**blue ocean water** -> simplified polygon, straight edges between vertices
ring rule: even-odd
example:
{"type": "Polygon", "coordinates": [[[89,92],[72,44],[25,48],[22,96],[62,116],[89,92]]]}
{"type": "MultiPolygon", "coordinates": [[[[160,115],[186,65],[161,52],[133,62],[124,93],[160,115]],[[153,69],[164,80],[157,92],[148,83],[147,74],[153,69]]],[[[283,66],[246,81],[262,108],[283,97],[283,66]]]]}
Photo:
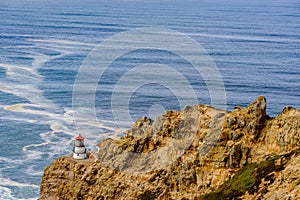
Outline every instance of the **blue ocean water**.
{"type": "MultiPolygon", "coordinates": [[[[296,0],[279,0],[253,1],[231,0],[200,1],[190,0],[186,1],[118,0],[114,1],[44,0],[0,0],[0,149],[0,199],[36,199],[39,195],[39,186],[43,169],[56,157],[70,153],[72,146],[72,138],[79,132],[73,117],[72,98],[73,87],[78,70],[89,53],[102,41],[118,33],[139,27],[159,27],[175,30],[192,38],[202,45],[214,61],[224,81],[227,110],[231,109],[236,105],[245,106],[259,95],[267,96],[269,115],[274,116],[280,113],[284,106],[290,105],[300,109],[300,2],[296,0]]],[[[114,136],[123,131],[118,127],[114,126],[110,100],[115,86],[124,73],[135,66],[147,63],[158,63],[174,67],[188,79],[198,98],[199,103],[210,104],[211,100],[204,80],[191,67],[187,61],[175,54],[155,49],[140,49],[119,57],[101,77],[95,96],[95,102],[98,125],[85,123],[87,130],[93,130],[89,143],[89,148],[93,148],[93,144],[105,137],[114,136]]],[[[149,84],[138,87],[129,100],[129,112],[133,119],[145,115],[149,115],[149,109],[158,104],[167,109],[181,109],[177,97],[170,89],[158,84],[149,84]]]]}

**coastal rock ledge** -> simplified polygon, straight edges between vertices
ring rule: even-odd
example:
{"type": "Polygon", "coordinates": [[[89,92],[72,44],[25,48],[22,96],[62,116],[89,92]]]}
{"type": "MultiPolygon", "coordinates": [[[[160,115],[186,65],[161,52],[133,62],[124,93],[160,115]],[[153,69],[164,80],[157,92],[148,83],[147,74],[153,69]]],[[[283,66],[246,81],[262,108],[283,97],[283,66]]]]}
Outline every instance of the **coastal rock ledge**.
{"type": "Polygon", "coordinates": [[[57,199],[61,200],[84,199],[92,200],[103,199],[139,199],[143,200],[160,199],[247,199],[271,199],[300,199],[300,110],[290,107],[283,108],[282,113],[273,118],[269,117],[266,113],[266,99],[260,96],[245,108],[237,107],[231,112],[220,110],[204,105],[187,106],[181,111],[168,111],[153,121],[146,117],[138,119],[126,134],[118,140],[107,139],[99,144],[100,151],[91,155],[89,159],[80,161],[75,160],[68,156],[61,157],[53,161],[52,165],[45,168],[40,188],[40,200],[46,200],[57,199]]]}

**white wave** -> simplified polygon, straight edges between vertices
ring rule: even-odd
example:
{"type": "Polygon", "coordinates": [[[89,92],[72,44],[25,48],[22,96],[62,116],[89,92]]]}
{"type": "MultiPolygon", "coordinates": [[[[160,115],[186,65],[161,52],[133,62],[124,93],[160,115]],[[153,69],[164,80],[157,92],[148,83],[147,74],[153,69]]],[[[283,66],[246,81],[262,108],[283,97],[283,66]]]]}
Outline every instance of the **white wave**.
{"type": "Polygon", "coordinates": [[[66,40],[50,39],[43,40],[41,39],[32,39],[28,41],[31,41],[35,43],[33,44],[37,47],[53,51],[56,51],[61,53],[63,54],[59,57],[63,56],[77,52],[80,52],[88,50],[89,50],[96,45],[95,44],[79,42],[77,41],[66,40]]]}
{"type": "Polygon", "coordinates": [[[66,121],[67,122],[71,124],[74,124],[75,123],[74,120],[73,114],[74,116],[74,110],[68,108],[64,108],[64,112],[63,116],[66,121]]]}
{"type": "Polygon", "coordinates": [[[15,164],[19,164],[20,162],[20,160],[14,160],[6,157],[0,156],[0,161],[4,161],[6,163],[15,164]]]}
{"type": "Polygon", "coordinates": [[[30,82],[33,84],[35,84],[41,81],[40,79],[36,77],[32,77],[28,78],[28,76],[24,81],[23,75],[19,76],[15,74],[14,73],[14,77],[11,76],[7,79],[11,79],[15,80],[11,83],[12,82],[4,82],[6,83],[0,85],[0,90],[7,93],[26,99],[32,103],[33,104],[42,106],[46,107],[57,108],[57,106],[51,101],[47,99],[43,96],[43,91],[39,90],[35,85],[32,85],[28,83],[30,82]]]}
{"type": "Polygon", "coordinates": [[[39,186],[38,185],[23,183],[17,182],[7,178],[0,177],[0,186],[7,186],[22,187],[28,187],[35,188],[39,188],[39,186]]]}
{"type": "MultiPolygon", "coordinates": [[[[6,110],[14,112],[30,114],[39,116],[38,119],[26,119],[22,121],[26,121],[30,123],[36,123],[45,124],[49,125],[51,130],[52,130],[52,134],[60,132],[64,132],[65,134],[74,135],[74,131],[70,130],[70,126],[73,124],[73,120],[71,115],[62,113],[64,114],[51,113],[48,108],[43,108],[42,106],[34,104],[16,104],[8,106],[4,106],[4,110],[6,110]],[[45,118],[40,118],[43,117],[45,118]]],[[[42,132],[41,137],[44,136],[42,132]]],[[[16,118],[12,119],[16,121],[16,118]]]]}
{"type": "MultiPolygon", "coordinates": [[[[13,121],[17,121],[29,123],[34,124],[44,124],[44,123],[36,119],[28,119],[23,117],[11,116],[6,115],[4,116],[0,116],[0,120],[13,121]]],[[[2,105],[4,106],[0,106],[2,108],[6,107],[6,105],[2,105]]]]}
{"type": "Polygon", "coordinates": [[[15,197],[12,193],[11,189],[8,189],[10,188],[0,186],[0,199],[3,200],[34,200],[38,199],[38,197],[34,198],[25,198],[15,197]]]}
{"type": "Polygon", "coordinates": [[[44,63],[56,58],[60,57],[62,55],[56,56],[50,56],[37,52],[32,52],[28,57],[33,58],[31,65],[27,66],[21,65],[23,66],[16,65],[0,64],[0,67],[4,67],[6,70],[6,76],[4,80],[0,80],[1,83],[3,81],[4,83],[0,85],[0,89],[4,92],[12,94],[28,100],[33,104],[34,104],[50,108],[54,108],[58,109],[57,105],[56,105],[51,101],[47,99],[43,96],[43,91],[37,88],[37,85],[43,81],[43,77],[38,73],[38,69],[42,67],[44,63]]]}
{"type": "Polygon", "coordinates": [[[43,170],[35,170],[34,171],[33,166],[29,166],[26,170],[26,174],[30,175],[31,176],[40,176],[40,178],[43,174],[43,170]]]}
{"type": "MultiPolygon", "coordinates": [[[[42,84],[43,78],[38,72],[39,68],[43,67],[44,63],[67,55],[79,51],[96,46],[93,44],[74,41],[50,39],[48,40],[38,40],[30,39],[27,41],[33,42],[33,46],[61,53],[60,55],[51,56],[38,52],[30,52],[29,57],[33,58],[33,63],[29,66],[25,66],[1,64],[7,71],[7,79],[13,79],[17,81],[15,83],[1,84],[0,86],[0,90],[27,99],[30,103],[10,105],[3,105],[4,110],[12,112],[29,114],[36,117],[29,117],[26,119],[15,116],[10,119],[15,120],[20,120],[32,123],[45,124],[49,125],[51,131],[42,133],[40,133],[40,137],[44,141],[39,143],[33,143],[25,146],[21,149],[26,153],[26,159],[31,161],[41,159],[43,155],[51,156],[51,157],[66,151],[70,148],[75,136],[78,134],[75,130],[75,123],[73,117],[74,111],[69,108],[61,108],[43,95],[43,91],[37,88],[38,83],[42,84]],[[61,138],[60,133],[66,134],[72,136],[68,139],[70,140],[61,138]],[[30,79],[31,84],[23,84],[23,82],[30,79]],[[24,81],[24,71],[29,73],[24,81]],[[63,110],[63,112],[58,113],[53,110],[63,110]],[[51,149],[51,151],[42,152],[46,149],[51,149]],[[63,140],[65,144],[60,144],[63,140]]],[[[91,123],[88,118],[76,123],[87,128],[87,132],[81,134],[86,137],[86,142],[87,146],[95,146],[98,141],[108,137],[116,139],[125,130],[121,130],[109,125],[110,122],[91,123]],[[108,133],[98,133],[99,129],[106,129],[108,133]]]]}
{"type": "Polygon", "coordinates": [[[34,147],[40,147],[45,146],[51,144],[55,144],[54,142],[48,141],[44,141],[46,142],[35,144],[30,144],[23,147],[22,150],[25,152],[29,152],[26,155],[29,157],[36,159],[41,157],[44,153],[39,151],[32,151],[28,150],[29,148],[34,147]]]}
{"type": "Polygon", "coordinates": [[[30,73],[30,75],[37,77],[41,76],[35,71],[31,68],[27,66],[21,65],[16,65],[0,63],[0,67],[4,68],[6,69],[6,73],[9,77],[10,76],[16,75],[16,71],[20,69],[23,74],[25,70],[27,72],[30,73]]]}
{"type": "MultiPolygon", "coordinates": [[[[0,85],[0,90],[28,100],[30,103],[10,105],[3,105],[2,108],[7,111],[18,113],[22,113],[29,114],[27,119],[25,119],[16,115],[12,117],[5,117],[5,119],[20,120],[32,123],[44,124],[49,125],[51,131],[42,133],[40,133],[40,137],[44,141],[39,143],[34,143],[24,146],[22,150],[26,153],[26,160],[30,160],[30,161],[42,158],[42,156],[46,154],[52,156],[64,152],[70,147],[65,145],[70,145],[77,134],[75,130],[73,115],[74,111],[69,108],[64,108],[60,107],[44,96],[42,91],[36,86],[43,83],[43,77],[38,73],[38,69],[42,68],[45,63],[50,61],[84,49],[89,49],[96,45],[92,44],[73,41],[52,39],[44,40],[29,39],[28,41],[33,43],[33,47],[52,50],[61,53],[60,55],[46,55],[40,52],[34,52],[35,50],[29,50],[30,54],[26,56],[33,58],[33,61],[30,66],[25,66],[1,64],[0,65],[6,69],[7,75],[6,79],[10,80],[15,80],[15,82],[8,82],[0,85]],[[64,138],[58,135],[62,133],[72,136],[68,139],[64,138]],[[42,152],[46,149],[51,149],[52,152],[42,152]],[[24,80],[24,72],[27,72],[27,76],[24,80]],[[61,143],[64,142],[61,146],[57,146],[57,144],[61,143]],[[29,83],[23,84],[29,79],[29,83]],[[54,112],[57,111],[64,111],[62,112],[54,112]]],[[[94,131],[90,134],[86,133],[80,133],[88,139],[87,143],[93,146],[97,144],[95,141],[107,136],[108,137],[117,137],[118,134],[125,130],[118,130],[112,127],[105,125],[107,123],[97,123],[95,124],[89,123],[87,119],[82,120],[81,125],[87,126],[94,131]],[[110,133],[100,134],[94,133],[98,129],[107,129],[110,133]]]]}
{"type": "MultiPolygon", "coordinates": [[[[22,150],[24,153],[22,160],[15,160],[4,157],[0,157],[1,160],[5,163],[7,168],[13,166],[31,164],[25,167],[25,175],[34,176],[41,176],[42,171],[37,171],[32,165],[35,161],[47,158],[51,160],[65,152],[71,153],[72,149],[71,145],[77,133],[75,130],[73,115],[74,111],[69,108],[63,108],[56,104],[45,96],[43,91],[37,87],[43,83],[43,76],[39,74],[39,69],[43,67],[46,62],[66,56],[70,54],[79,53],[87,50],[94,46],[93,44],[64,40],[59,40],[51,39],[49,40],[27,40],[33,44],[28,47],[24,46],[25,50],[27,48],[25,56],[34,59],[30,65],[22,65],[0,64],[0,67],[5,68],[6,72],[6,77],[0,80],[0,90],[5,92],[27,100],[30,103],[23,103],[11,105],[0,105],[1,111],[5,114],[0,116],[0,119],[24,121],[31,123],[49,125],[50,131],[38,133],[43,142],[38,142],[32,141],[31,144],[23,146],[22,150]],[[51,50],[60,54],[48,55],[38,51],[36,47],[39,49],[51,50]],[[71,137],[66,137],[67,134],[71,137]]],[[[22,183],[3,177],[0,169],[0,199],[21,199],[14,197],[10,189],[5,187],[18,187],[23,188],[30,187],[38,190],[38,185],[22,183]]],[[[92,124],[85,123],[85,126],[90,126],[96,129],[103,128],[109,130],[109,135],[113,135],[115,129],[104,125],[106,123],[92,124]]],[[[95,133],[88,138],[87,143],[94,147],[101,136],[95,133]]]]}
{"type": "Polygon", "coordinates": [[[35,108],[44,108],[36,104],[13,104],[15,105],[5,106],[4,109],[7,110],[17,112],[25,113],[30,114],[45,116],[47,116],[54,119],[60,118],[61,116],[60,114],[50,113],[49,111],[43,110],[38,110],[26,108],[25,106],[29,106],[35,108]]]}
{"type": "MultiPolygon", "coordinates": [[[[12,37],[10,36],[17,37],[27,37],[31,38],[32,36],[32,34],[25,34],[21,33],[23,34],[11,33],[2,33],[1,36],[6,37],[12,37]]],[[[36,34],[33,36],[38,37],[43,37],[43,35],[36,35],[36,34]]]]}
{"type": "MultiPolygon", "coordinates": [[[[74,137],[76,134],[72,115],[66,114],[67,113],[60,114],[52,113],[47,110],[35,110],[41,107],[40,106],[29,104],[13,104],[15,105],[5,106],[3,104],[3,109],[8,111],[20,113],[24,113],[33,115],[37,116],[34,119],[30,118],[18,117],[11,115],[13,116],[1,116],[0,119],[10,120],[15,121],[21,121],[35,124],[39,124],[48,125],[51,130],[50,132],[46,132],[40,133],[40,137],[46,141],[38,145],[33,144],[33,146],[37,147],[38,146],[44,146],[51,143],[51,139],[47,140],[57,134],[58,134],[62,133],[74,137]],[[29,107],[27,109],[27,106],[31,106],[29,107]]],[[[97,126],[98,128],[102,128],[101,126],[97,126]]],[[[23,147],[27,149],[27,146],[23,147]]],[[[68,111],[66,112],[70,112],[72,111],[68,111]]]]}
{"type": "Polygon", "coordinates": [[[39,53],[35,53],[33,58],[34,58],[33,62],[31,63],[33,64],[31,64],[34,69],[41,67],[44,63],[53,59],[57,57],[58,56],[49,56],[39,53]]]}
{"type": "Polygon", "coordinates": [[[5,200],[18,200],[20,199],[13,196],[12,197],[12,193],[10,189],[5,187],[1,187],[0,185],[0,199],[5,200]]]}

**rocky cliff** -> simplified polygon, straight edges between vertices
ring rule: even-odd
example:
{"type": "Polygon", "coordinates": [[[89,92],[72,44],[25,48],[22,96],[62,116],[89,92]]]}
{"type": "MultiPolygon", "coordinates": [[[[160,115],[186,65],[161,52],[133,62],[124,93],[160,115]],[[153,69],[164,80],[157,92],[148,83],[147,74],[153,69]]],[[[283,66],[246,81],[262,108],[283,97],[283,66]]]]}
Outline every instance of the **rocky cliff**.
{"type": "Polygon", "coordinates": [[[106,139],[100,145],[99,153],[92,155],[89,160],[76,161],[69,157],[62,157],[55,160],[51,166],[46,167],[42,178],[40,200],[49,199],[149,199],[280,199],[300,199],[300,111],[290,107],[284,108],[281,114],[273,118],[268,117],[266,113],[266,98],[259,97],[246,108],[237,107],[231,112],[220,110],[204,105],[187,106],[181,111],[168,111],[153,121],[145,117],[138,119],[124,137],[118,140],[106,139]]]}

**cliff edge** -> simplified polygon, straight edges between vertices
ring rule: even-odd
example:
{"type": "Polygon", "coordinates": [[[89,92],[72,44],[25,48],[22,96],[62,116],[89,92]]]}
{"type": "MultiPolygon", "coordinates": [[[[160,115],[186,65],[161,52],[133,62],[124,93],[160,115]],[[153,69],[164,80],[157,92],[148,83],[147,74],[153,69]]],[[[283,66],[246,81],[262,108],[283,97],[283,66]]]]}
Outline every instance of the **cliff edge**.
{"type": "Polygon", "coordinates": [[[106,139],[100,145],[100,151],[87,160],[80,161],[74,160],[70,157],[61,157],[53,161],[52,165],[45,168],[40,189],[40,200],[63,199],[86,199],[90,200],[105,199],[227,199],[300,199],[300,110],[290,107],[284,108],[281,114],[271,119],[266,113],[266,99],[260,96],[245,108],[236,107],[232,112],[220,110],[204,105],[187,106],[181,111],[168,111],[154,120],[144,117],[137,120],[131,129],[127,131],[125,136],[118,140],[106,139]]]}

